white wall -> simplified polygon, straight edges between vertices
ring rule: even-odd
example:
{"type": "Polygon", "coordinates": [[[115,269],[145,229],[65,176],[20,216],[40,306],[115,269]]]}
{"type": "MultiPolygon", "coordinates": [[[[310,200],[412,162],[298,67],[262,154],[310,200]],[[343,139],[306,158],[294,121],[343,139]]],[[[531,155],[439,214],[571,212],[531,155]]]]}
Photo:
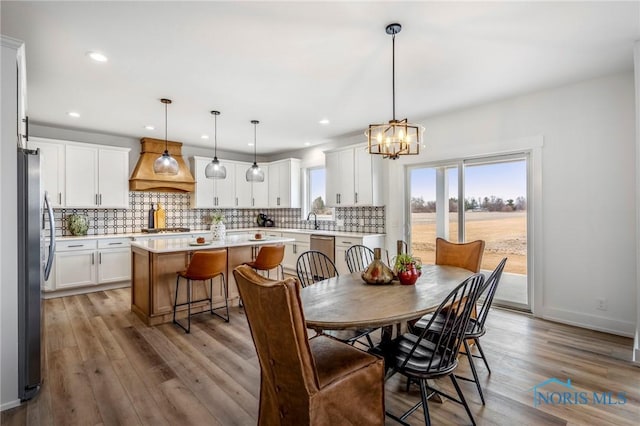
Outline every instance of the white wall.
{"type": "Polygon", "coordinates": [[[524,147],[542,136],[545,144],[541,150],[542,184],[541,228],[537,236],[544,246],[539,247],[541,271],[534,279],[534,289],[542,298],[537,298],[534,313],[538,316],[600,330],[632,336],[636,325],[636,288],[635,141],[634,86],[633,73],[627,72],[487,104],[422,120],[426,128],[425,137],[426,147],[419,156],[388,162],[387,218],[387,242],[402,238],[404,197],[397,185],[404,185],[404,165],[477,154],[507,152],[524,147]],[[595,308],[597,298],[607,298],[608,311],[600,311],[595,308]]]}
{"type": "Polygon", "coordinates": [[[17,118],[16,103],[17,94],[16,87],[16,51],[18,44],[8,39],[2,38],[2,54],[1,58],[2,76],[0,97],[1,101],[0,178],[0,411],[18,405],[18,322],[17,303],[18,299],[17,286],[17,212],[15,200],[17,199],[17,159],[16,122],[17,118]]]}
{"type": "Polygon", "coordinates": [[[636,154],[635,158],[636,164],[636,257],[636,327],[634,339],[634,348],[633,359],[636,363],[640,363],[640,41],[636,41],[634,48],[634,63],[635,85],[635,111],[636,133],[636,154]]]}

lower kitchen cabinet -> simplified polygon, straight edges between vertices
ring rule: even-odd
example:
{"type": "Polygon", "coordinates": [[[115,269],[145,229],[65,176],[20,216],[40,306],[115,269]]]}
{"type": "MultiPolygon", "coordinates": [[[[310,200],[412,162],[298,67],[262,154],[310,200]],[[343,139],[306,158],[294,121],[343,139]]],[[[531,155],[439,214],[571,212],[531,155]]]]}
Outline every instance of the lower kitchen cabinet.
{"type": "Polygon", "coordinates": [[[285,252],[284,259],[282,263],[284,269],[288,274],[296,275],[296,265],[299,255],[310,249],[310,234],[296,233],[291,233],[283,232],[281,237],[288,238],[295,238],[296,242],[285,243],[285,252]]]}
{"type": "MultiPolygon", "coordinates": [[[[335,236],[335,264],[339,274],[344,275],[350,273],[346,260],[346,253],[349,248],[354,245],[363,245],[373,250],[375,248],[384,248],[384,236],[373,236],[349,237],[335,236]]],[[[383,260],[386,264],[386,255],[383,253],[383,260]]]]}
{"type": "Polygon", "coordinates": [[[112,239],[87,239],[67,241],[61,241],[57,243],[54,261],[53,279],[49,279],[45,285],[45,292],[52,293],[64,291],[64,295],[71,294],[75,289],[79,293],[93,291],[93,287],[99,286],[103,284],[124,283],[131,280],[131,265],[130,238],[114,238],[112,239]]]}

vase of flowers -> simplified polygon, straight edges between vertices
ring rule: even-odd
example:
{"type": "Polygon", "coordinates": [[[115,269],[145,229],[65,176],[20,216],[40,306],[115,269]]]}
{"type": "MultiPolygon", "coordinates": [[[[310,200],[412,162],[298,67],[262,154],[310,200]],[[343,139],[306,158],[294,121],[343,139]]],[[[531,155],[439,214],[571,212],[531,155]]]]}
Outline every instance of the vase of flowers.
{"type": "Polygon", "coordinates": [[[414,285],[421,273],[421,262],[419,258],[407,253],[396,255],[395,262],[395,271],[401,284],[406,285],[414,285]]]}
{"type": "Polygon", "coordinates": [[[210,228],[212,236],[212,240],[224,240],[226,237],[226,228],[224,222],[224,215],[220,212],[215,212],[210,216],[211,224],[210,228]]]}

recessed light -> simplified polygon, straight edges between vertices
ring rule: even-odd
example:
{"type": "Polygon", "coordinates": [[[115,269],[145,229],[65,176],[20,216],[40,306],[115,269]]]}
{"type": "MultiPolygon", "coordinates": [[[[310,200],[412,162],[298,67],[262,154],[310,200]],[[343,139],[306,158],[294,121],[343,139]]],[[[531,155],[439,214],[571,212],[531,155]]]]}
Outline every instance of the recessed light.
{"type": "Polygon", "coordinates": [[[330,123],[329,119],[325,118],[324,118],[319,121],[319,124],[323,125],[327,125],[330,124],[330,123]]]}
{"type": "Polygon", "coordinates": [[[155,127],[152,125],[146,125],[143,127],[147,130],[155,130],[155,127]]]}
{"type": "Polygon", "coordinates": [[[79,118],[80,116],[81,115],[77,112],[75,112],[71,111],[73,112],[68,112],[67,115],[74,118],[79,118]]]}
{"type": "Polygon", "coordinates": [[[249,146],[254,146],[254,143],[253,142],[249,142],[248,145],[249,146]]]}
{"type": "Polygon", "coordinates": [[[209,136],[205,134],[203,134],[202,136],[201,134],[201,139],[209,139],[209,136]]]}
{"type": "Polygon", "coordinates": [[[103,63],[108,61],[108,58],[103,54],[99,52],[93,51],[91,51],[86,54],[91,58],[91,59],[97,62],[103,63]]]}
{"type": "Polygon", "coordinates": [[[305,142],[304,144],[305,146],[309,146],[312,144],[309,142],[305,142]]]}

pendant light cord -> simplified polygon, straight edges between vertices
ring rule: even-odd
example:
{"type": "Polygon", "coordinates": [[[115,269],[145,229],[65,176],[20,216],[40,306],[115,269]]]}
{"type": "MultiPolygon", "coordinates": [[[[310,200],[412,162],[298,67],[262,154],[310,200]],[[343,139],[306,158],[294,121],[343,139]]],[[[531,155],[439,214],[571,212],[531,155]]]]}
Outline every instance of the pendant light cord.
{"type": "Polygon", "coordinates": [[[257,164],[256,143],[257,145],[257,123],[253,123],[254,125],[254,164],[257,164]]]}
{"type": "Polygon", "coordinates": [[[217,114],[214,114],[214,158],[217,158],[217,114]]]}
{"type": "Polygon", "coordinates": [[[396,118],[396,111],[395,106],[396,108],[395,95],[395,31],[392,37],[392,83],[393,115],[393,119],[395,122],[396,118]]]}
{"type": "Polygon", "coordinates": [[[168,108],[168,103],[165,103],[165,152],[169,153],[168,152],[168,142],[167,135],[168,123],[167,125],[168,120],[168,116],[167,112],[168,108]]]}

